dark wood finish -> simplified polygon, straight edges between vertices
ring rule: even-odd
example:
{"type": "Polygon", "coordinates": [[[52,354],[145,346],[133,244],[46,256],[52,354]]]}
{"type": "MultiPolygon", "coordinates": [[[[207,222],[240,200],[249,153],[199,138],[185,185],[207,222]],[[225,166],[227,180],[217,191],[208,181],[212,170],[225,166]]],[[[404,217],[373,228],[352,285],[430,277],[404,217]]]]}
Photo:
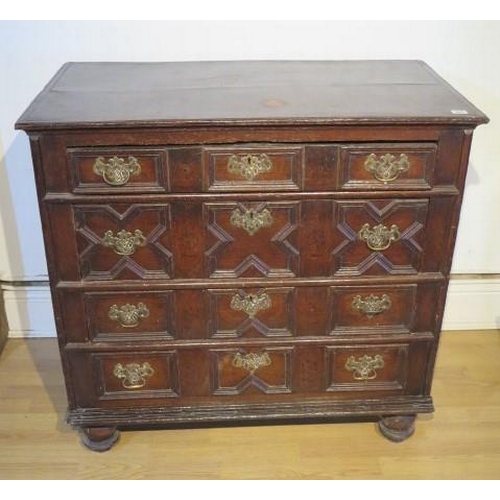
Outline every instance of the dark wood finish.
{"type": "Polygon", "coordinates": [[[68,148],[68,155],[69,171],[72,176],[73,192],[78,193],[88,194],[95,193],[132,193],[138,190],[142,192],[159,192],[168,191],[168,182],[167,157],[165,149],[141,148],[126,148],[122,147],[117,149],[107,148],[68,148]],[[139,165],[140,172],[131,176],[127,183],[123,185],[111,185],[104,180],[102,175],[95,173],[94,166],[97,159],[101,158],[104,163],[115,157],[126,161],[131,157],[136,159],[139,165]]]}
{"type": "MultiPolygon", "coordinates": [[[[175,322],[175,309],[173,291],[165,292],[140,292],[133,294],[129,292],[119,292],[111,294],[101,292],[87,293],[83,298],[83,302],[75,303],[66,316],[68,320],[84,323],[87,318],[88,327],[82,331],[89,332],[90,340],[97,342],[105,342],[112,341],[167,340],[173,339],[176,331],[175,322]],[[118,318],[109,315],[113,307],[122,308],[128,306],[137,307],[143,304],[147,314],[141,315],[137,320],[137,325],[125,323],[118,318]],[[79,312],[76,307],[83,307],[79,312]]],[[[73,332],[80,330],[76,327],[69,329],[73,332]]]]}
{"type": "Polygon", "coordinates": [[[334,269],[335,274],[353,275],[370,274],[402,274],[415,273],[425,269],[421,269],[422,255],[425,251],[427,240],[432,247],[434,234],[426,236],[426,221],[434,215],[428,213],[428,200],[417,200],[380,199],[382,200],[351,200],[339,202],[337,207],[336,232],[340,238],[340,243],[333,249],[334,269]],[[382,251],[375,251],[369,248],[367,244],[359,238],[359,232],[367,223],[372,231],[377,225],[382,225],[389,229],[394,225],[399,229],[400,237],[386,249],[382,251]]]}
{"type": "Polygon", "coordinates": [[[418,61],[236,61],[229,62],[127,63],[69,63],[64,66],[20,119],[18,126],[27,129],[79,128],[83,126],[132,128],[153,125],[174,126],[179,123],[211,126],[214,122],[249,125],[264,123],[356,123],[360,121],[376,123],[441,123],[476,124],[484,121],[484,115],[458,94],[424,63],[418,61]]]}
{"type": "Polygon", "coordinates": [[[244,394],[264,394],[268,395],[292,393],[292,360],[294,347],[264,347],[260,346],[256,348],[240,348],[210,349],[210,355],[211,381],[212,385],[211,389],[213,396],[238,396],[244,394]],[[254,370],[235,364],[238,355],[243,359],[252,355],[259,359],[265,359],[264,364],[254,370]]]}
{"type": "Polygon", "coordinates": [[[444,240],[440,237],[449,227],[453,198],[398,198],[331,200],[320,198],[289,201],[249,201],[241,195],[232,199],[201,203],[193,200],[166,202],[118,203],[69,203],[53,202],[46,204],[51,218],[58,226],[56,252],[73,255],[70,261],[62,255],[56,261],[60,278],[65,281],[88,280],[137,280],[282,277],[319,277],[394,274],[414,274],[419,272],[442,271],[448,264],[448,255],[443,249],[444,240]],[[366,223],[372,228],[380,224],[389,228],[396,224],[401,236],[382,252],[374,252],[359,238],[358,233],[366,223]],[[139,229],[148,242],[129,255],[117,255],[113,248],[104,245],[105,233],[110,230],[114,235],[123,230],[132,233],[139,229]],[[233,225],[231,218],[235,209],[242,213],[253,210],[258,213],[267,210],[273,221],[250,235],[244,228],[233,225]]]}
{"type": "Polygon", "coordinates": [[[408,354],[408,344],[396,345],[384,344],[359,347],[336,347],[327,349],[327,391],[370,391],[381,390],[403,392],[407,384],[408,354]],[[363,379],[363,372],[349,369],[349,359],[359,362],[363,358],[373,361],[376,356],[380,356],[382,366],[368,369],[363,379]]]}
{"type": "Polygon", "coordinates": [[[371,418],[387,413],[391,415],[417,413],[429,413],[434,411],[431,396],[403,397],[390,397],[371,399],[369,409],[365,399],[358,399],[337,401],[327,400],[309,400],[300,405],[294,403],[282,403],[275,400],[260,404],[240,404],[226,403],[219,406],[198,404],[194,406],[159,407],[155,408],[141,407],[115,408],[111,409],[95,408],[75,409],[68,416],[68,422],[75,427],[89,426],[92,422],[108,425],[127,426],[132,422],[138,426],[155,426],[191,423],[233,423],[263,421],[280,421],[293,419],[302,422],[322,420],[328,422],[349,417],[353,420],[371,418]]]}
{"type": "Polygon", "coordinates": [[[112,353],[94,353],[90,355],[94,377],[95,385],[99,400],[151,398],[159,398],[178,397],[178,365],[177,354],[174,350],[164,352],[130,352],[118,354],[112,353]],[[145,375],[138,374],[139,381],[135,384],[135,378],[119,378],[115,372],[117,367],[121,365],[124,368],[137,364],[141,367],[146,363],[151,367],[151,371],[145,375]]]}
{"type": "MultiPolygon", "coordinates": [[[[420,307],[421,297],[417,301],[417,285],[392,285],[388,287],[371,286],[355,287],[331,287],[331,294],[330,317],[331,321],[330,326],[332,334],[341,334],[345,332],[359,333],[378,332],[389,330],[395,333],[414,331],[414,320],[415,314],[425,314],[425,309],[420,307]],[[373,304],[371,309],[369,304],[373,304]]],[[[433,297],[436,290],[421,287],[420,291],[422,295],[429,291],[433,297]]],[[[433,331],[432,322],[428,322],[424,330],[433,331]]]]}
{"type": "Polygon", "coordinates": [[[408,368],[424,363],[433,341],[432,335],[389,338],[366,339],[361,345],[351,343],[346,339],[336,346],[323,338],[317,338],[312,341],[260,341],[196,343],[170,342],[168,352],[144,344],[140,350],[133,346],[98,345],[87,351],[73,345],[65,352],[76,393],[76,407],[125,408],[131,405],[145,407],[186,406],[207,405],[215,414],[220,404],[264,404],[268,402],[293,402],[298,405],[321,399],[327,402],[354,400],[360,398],[360,392],[367,398],[422,395],[423,378],[408,368]],[[357,371],[349,368],[348,358],[358,361],[365,356],[372,359],[379,355],[384,363],[363,379],[357,371]],[[115,372],[117,366],[124,368],[133,364],[137,371],[148,363],[146,374],[139,371],[137,379],[119,378],[115,372]],[[256,363],[248,366],[235,361],[247,358],[257,359],[256,363]]]}
{"type": "Polygon", "coordinates": [[[108,449],[116,440],[119,427],[197,422],[383,416],[379,428],[388,439],[401,440],[412,434],[414,414],[433,411],[430,390],[473,128],[488,119],[421,62],[409,61],[349,62],[113,63],[66,64],[16,124],[30,135],[58,334],[69,402],[68,422],[83,429],[83,444],[94,450],[108,449]],[[101,162],[139,162],[140,168],[124,182],[113,185],[94,166],[99,157],[101,162]],[[383,157],[408,162],[393,180],[380,181],[366,165],[383,157]],[[386,248],[370,248],[359,232],[379,226],[393,231],[394,238],[386,248]],[[265,166],[249,173],[229,165],[238,160],[265,166]],[[133,248],[111,247],[109,241],[120,234],[133,248]]]}
{"type": "Polygon", "coordinates": [[[231,191],[235,192],[244,191],[292,191],[301,189],[302,185],[304,162],[303,158],[304,148],[299,146],[280,147],[276,146],[260,146],[252,145],[247,147],[232,147],[204,148],[204,176],[206,188],[210,191],[231,191]],[[261,159],[263,154],[270,163],[269,170],[257,172],[248,179],[243,173],[228,171],[229,160],[234,156],[239,160],[249,155],[261,159]]]}
{"type": "Polygon", "coordinates": [[[378,335],[435,332],[436,319],[433,313],[436,299],[443,284],[421,283],[392,284],[388,285],[339,286],[247,286],[243,288],[232,287],[161,290],[151,284],[146,292],[131,288],[119,291],[82,291],[63,288],[58,291],[58,298],[66,303],[61,316],[68,343],[104,343],[127,342],[142,343],[167,340],[191,341],[195,340],[280,339],[321,337],[330,336],[335,340],[345,337],[368,338],[378,335]],[[148,316],[139,318],[136,325],[124,325],[109,316],[111,307],[137,306],[141,303],[148,309],[148,316]],[[235,309],[230,305],[234,297],[244,298],[250,295],[259,297],[265,294],[269,299],[269,305],[251,315],[241,309],[235,309]],[[373,295],[380,300],[385,294],[391,306],[374,315],[367,315],[354,306],[353,302],[358,295],[363,301],[373,295]]]}
{"type": "Polygon", "coordinates": [[[436,149],[436,144],[409,143],[411,144],[386,144],[378,145],[370,144],[348,145],[341,147],[341,158],[342,164],[338,171],[340,176],[339,188],[346,189],[361,190],[428,189],[432,188],[436,149]],[[379,180],[365,168],[365,162],[372,153],[379,157],[386,154],[393,155],[397,161],[401,154],[406,156],[409,165],[407,170],[397,174],[397,178],[385,183],[379,180]]]}

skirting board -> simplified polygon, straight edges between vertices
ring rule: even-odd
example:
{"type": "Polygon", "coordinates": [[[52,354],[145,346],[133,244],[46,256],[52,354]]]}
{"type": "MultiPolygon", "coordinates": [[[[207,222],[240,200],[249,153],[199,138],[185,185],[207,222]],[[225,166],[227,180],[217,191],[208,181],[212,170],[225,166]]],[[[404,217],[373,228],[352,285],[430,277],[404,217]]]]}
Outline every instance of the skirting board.
{"type": "MultiPolygon", "coordinates": [[[[443,324],[443,330],[473,330],[500,329],[500,278],[492,279],[452,279],[449,286],[448,295],[443,324]]],[[[31,338],[55,336],[55,330],[50,293],[48,286],[16,286],[4,284],[2,286],[9,330],[9,337],[22,337],[31,338]]]]}

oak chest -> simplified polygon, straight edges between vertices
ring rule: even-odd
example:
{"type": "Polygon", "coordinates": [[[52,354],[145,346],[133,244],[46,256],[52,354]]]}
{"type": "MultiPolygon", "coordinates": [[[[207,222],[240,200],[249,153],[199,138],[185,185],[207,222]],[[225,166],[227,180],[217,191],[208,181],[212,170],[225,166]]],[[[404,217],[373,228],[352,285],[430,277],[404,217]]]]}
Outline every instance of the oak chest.
{"type": "Polygon", "coordinates": [[[190,423],[374,417],[386,437],[399,442],[413,433],[415,414],[433,411],[430,391],[473,129],[488,119],[424,64],[418,61],[142,63],[73,63],[63,66],[15,125],[29,134],[37,183],[58,337],[68,396],[68,423],[82,429],[83,442],[93,450],[107,450],[119,438],[117,429],[190,423]]]}

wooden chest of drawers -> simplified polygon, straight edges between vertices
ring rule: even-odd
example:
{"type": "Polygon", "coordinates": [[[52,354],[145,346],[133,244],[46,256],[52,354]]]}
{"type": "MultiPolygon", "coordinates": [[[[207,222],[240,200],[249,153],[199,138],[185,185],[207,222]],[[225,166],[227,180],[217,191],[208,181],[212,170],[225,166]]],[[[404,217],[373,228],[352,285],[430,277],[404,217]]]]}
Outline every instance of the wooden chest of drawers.
{"type": "Polygon", "coordinates": [[[119,428],[189,423],[295,419],[378,418],[383,435],[397,442],[411,435],[416,413],[433,411],[430,390],[473,128],[488,119],[422,63],[414,61],[346,62],[108,63],[66,64],[16,123],[30,135],[57,327],[69,402],[68,423],[82,429],[83,442],[93,450],[106,450],[117,440],[119,428]]]}

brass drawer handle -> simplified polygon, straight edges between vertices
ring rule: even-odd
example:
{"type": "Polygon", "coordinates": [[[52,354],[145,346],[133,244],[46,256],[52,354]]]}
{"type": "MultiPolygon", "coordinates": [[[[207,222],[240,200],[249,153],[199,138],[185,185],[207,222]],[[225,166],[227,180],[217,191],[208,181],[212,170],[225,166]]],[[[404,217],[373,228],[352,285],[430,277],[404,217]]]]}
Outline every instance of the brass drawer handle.
{"type": "Polygon", "coordinates": [[[227,168],[230,173],[237,174],[243,177],[247,180],[252,180],[261,173],[271,171],[273,165],[271,160],[267,154],[253,155],[249,154],[242,156],[232,155],[228,161],[227,168]]]}
{"type": "Polygon", "coordinates": [[[410,164],[409,160],[406,154],[400,154],[398,159],[393,155],[389,153],[384,154],[379,157],[372,153],[367,158],[364,163],[364,167],[366,171],[371,173],[376,179],[384,183],[387,183],[396,180],[401,173],[409,170],[410,164]]]}
{"type": "Polygon", "coordinates": [[[243,355],[239,352],[234,355],[232,362],[232,366],[239,368],[242,368],[248,371],[252,374],[260,368],[271,365],[271,358],[267,352],[261,353],[250,353],[243,355]]]}
{"type": "Polygon", "coordinates": [[[122,327],[132,328],[137,326],[142,318],[147,318],[150,313],[149,309],[141,302],[137,304],[137,306],[130,304],[119,306],[115,304],[110,307],[108,312],[108,316],[110,319],[118,321],[122,327]]]}
{"type": "Polygon", "coordinates": [[[259,311],[269,309],[272,305],[272,301],[267,293],[261,293],[260,295],[248,294],[243,298],[237,294],[232,297],[230,304],[231,309],[238,311],[244,311],[252,319],[259,311]]]}
{"type": "Polygon", "coordinates": [[[120,363],[116,364],[113,371],[113,375],[122,381],[123,387],[127,389],[138,389],[145,386],[148,378],[154,374],[154,370],[148,362],[140,364],[138,363],[131,363],[124,366],[120,363]]]}
{"type": "Polygon", "coordinates": [[[132,233],[128,231],[124,230],[119,231],[115,237],[111,230],[106,231],[102,240],[102,244],[106,247],[111,247],[116,254],[125,256],[132,255],[138,247],[145,246],[146,242],[146,239],[142,233],[142,231],[137,229],[132,233]]]}
{"type": "Polygon", "coordinates": [[[243,213],[237,207],[231,214],[230,222],[234,227],[243,228],[251,237],[260,229],[272,225],[273,221],[272,215],[268,209],[264,209],[259,212],[253,209],[247,210],[243,213]]]}
{"type": "Polygon", "coordinates": [[[129,156],[127,161],[123,158],[115,156],[107,161],[106,163],[103,157],[98,157],[95,161],[93,168],[94,173],[101,176],[106,183],[112,186],[121,186],[127,184],[131,177],[140,174],[141,170],[140,164],[136,158],[132,156],[129,156]]]}
{"type": "Polygon", "coordinates": [[[392,305],[390,298],[387,294],[383,294],[382,296],[378,296],[371,294],[362,298],[360,294],[355,296],[352,302],[352,308],[364,314],[369,318],[370,318],[387,310],[389,310],[392,305]]]}
{"type": "Polygon", "coordinates": [[[389,248],[392,242],[397,241],[400,237],[400,231],[397,225],[392,225],[389,230],[386,226],[380,224],[373,227],[372,229],[368,223],[363,225],[358,234],[359,239],[365,242],[370,250],[381,251],[389,248]]]}
{"type": "Polygon", "coordinates": [[[373,357],[366,355],[364,355],[356,360],[354,356],[350,356],[347,360],[345,367],[348,370],[353,372],[353,378],[356,380],[372,380],[376,378],[377,374],[376,370],[384,367],[384,361],[381,355],[376,355],[373,357]]]}

